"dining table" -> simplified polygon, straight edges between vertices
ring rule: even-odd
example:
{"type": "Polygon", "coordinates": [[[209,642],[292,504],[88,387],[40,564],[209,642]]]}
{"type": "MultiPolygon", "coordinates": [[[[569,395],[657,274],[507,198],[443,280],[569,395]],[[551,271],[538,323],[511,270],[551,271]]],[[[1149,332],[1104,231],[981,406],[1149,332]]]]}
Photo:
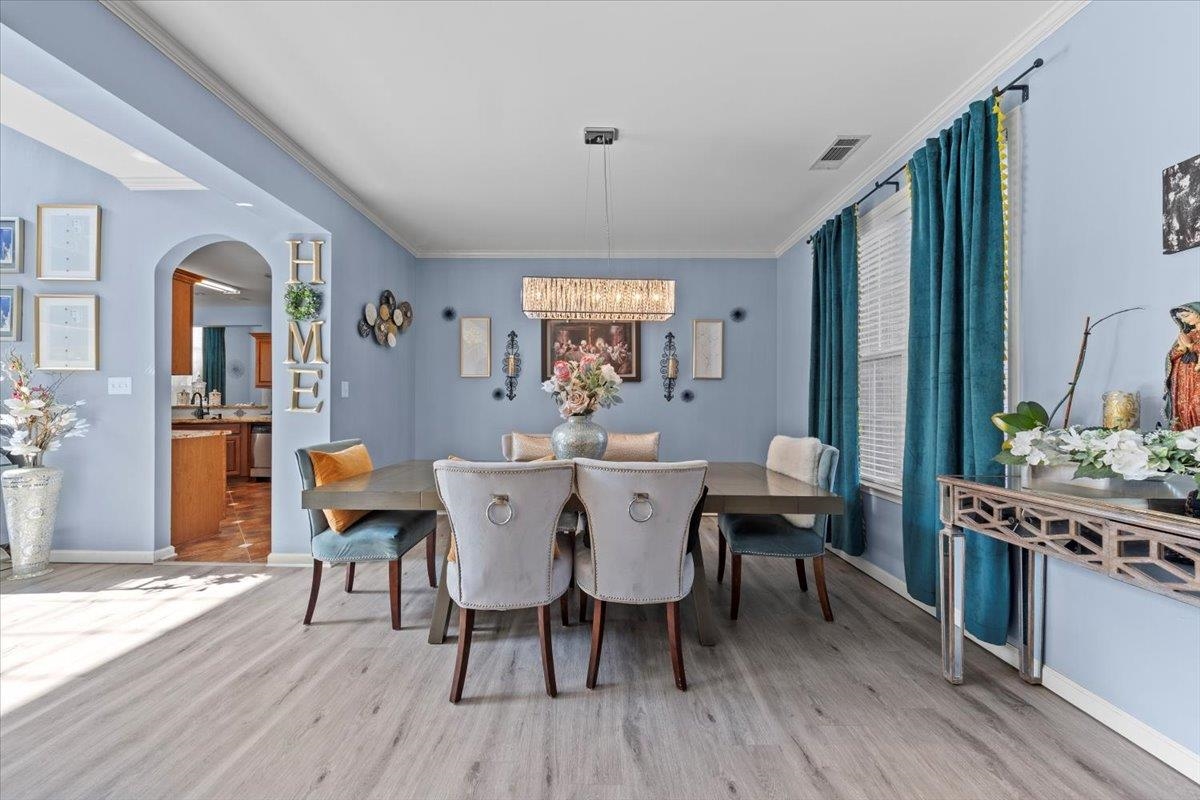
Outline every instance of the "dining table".
{"type": "MultiPolygon", "coordinates": [[[[839,515],[843,513],[843,499],[834,493],[755,463],[745,462],[709,462],[705,483],[708,489],[703,513],[792,514],[820,514],[839,515]]],[[[301,506],[305,509],[382,510],[424,510],[445,512],[436,487],[432,460],[412,460],[380,467],[359,475],[302,491],[301,506]]],[[[710,646],[717,642],[701,545],[692,552],[695,573],[692,594],[697,620],[698,637],[701,645],[710,646]]],[[[429,644],[440,644],[445,640],[453,605],[446,586],[446,562],[444,556],[428,638],[429,644]]],[[[576,495],[571,497],[565,510],[582,511],[583,507],[576,495]]]]}

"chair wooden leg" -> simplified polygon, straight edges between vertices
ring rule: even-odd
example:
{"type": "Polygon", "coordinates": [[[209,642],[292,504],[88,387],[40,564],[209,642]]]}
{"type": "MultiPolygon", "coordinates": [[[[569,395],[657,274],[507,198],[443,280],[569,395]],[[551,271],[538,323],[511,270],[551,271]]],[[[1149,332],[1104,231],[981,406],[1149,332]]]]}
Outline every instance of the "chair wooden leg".
{"type": "Polygon", "coordinates": [[[581,623],[586,623],[588,619],[587,611],[588,607],[588,597],[584,591],[580,588],[578,589],[579,613],[579,619],[581,623]]]}
{"type": "Polygon", "coordinates": [[[802,558],[795,559],[797,575],[801,592],[807,592],[808,588],[807,584],[807,580],[804,562],[802,558]]]}
{"type": "Polygon", "coordinates": [[[570,627],[569,592],[565,592],[560,596],[559,601],[561,624],[564,627],[570,627]]]}
{"type": "Polygon", "coordinates": [[[718,552],[717,575],[716,579],[718,584],[722,584],[724,575],[726,562],[726,541],[723,533],[718,532],[718,552]]]}
{"type": "Polygon", "coordinates": [[[427,570],[428,584],[431,588],[437,588],[436,563],[436,547],[437,535],[436,528],[426,537],[425,544],[425,557],[427,570]]]}
{"type": "Polygon", "coordinates": [[[400,604],[401,586],[401,559],[389,560],[389,588],[392,630],[401,630],[401,608],[400,604]]]}
{"type": "Polygon", "coordinates": [[[551,637],[550,610],[550,604],[541,606],[537,608],[540,645],[546,692],[551,698],[556,697],[557,693],[551,637]]]}
{"type": "Polygon", "coordinates": [[[475,613],[473,609],[460,608],[458,632],[458,639],[457,654],[449,699],[451,703],[456,703],[461,699],[467,668],[475,613]]]}
{"type": "Polygon", "coordinates": [[[817,589],[818,596],[825,621],[832,622],[834,618],[832,613],[827,591],[825,579],[824,564],[824,555],[813,557],[813,565],[814,577],[817,589]]]}
{"type": "Polygon", "coordinates": [[[314,558],[313,567],[312,581],[307,609],[304,617],[303,624],[310,625],[313,616],[319,592],[322,572],[322,562],[314,558]]]}
{"type": "Polygon", "coordinates": [[[681,645],[679,603],[677,601],[667,603],[667,618],[668,640],[676,688],[682,691],[687,691],[687,686],[681,645]]]}
{"type": "Polygon", "coordinates": [[[586,683],[587,689],[594,689],[596,684],[603,636],[604,621],[606,608],[606,602],[598,599],[594,601],[591,646],[586,683]]]}
{"type": "Polygon", "coordinates": [[[350,594],[353,590],[353,586],[355,573],[355,563],[353,562],[348,563],[345,578],[345,592],[350,594]]]}
{"type": "Polygon", "coordinates": [[[734,552],[731,557],[731,595],[730,620],[737,620],[739,611],[741,586],[742,556],[734,552]]]}

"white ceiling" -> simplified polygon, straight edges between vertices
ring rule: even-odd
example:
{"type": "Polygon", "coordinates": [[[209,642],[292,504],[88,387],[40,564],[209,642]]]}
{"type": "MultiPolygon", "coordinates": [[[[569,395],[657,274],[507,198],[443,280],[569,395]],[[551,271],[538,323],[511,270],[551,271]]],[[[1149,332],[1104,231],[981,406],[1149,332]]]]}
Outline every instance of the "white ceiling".
{"type": "Polygon", "coordinates": [[[197,305],[211,307],[268,306],[270,297],[270,267],[264,258],[250,246],[238,241],[221,241],[201,247],[185,258],[179,265],[183,269],[241,289],[241,294],[235,295],[224,294],[199,285],[195,286],[194,298],[197,305]]]}
{"type": "Polygon", "coordinates": [[[205,187],[129,145],[121,140],[41,96],[4,75],[0,75],[0,123],[116,178],[131,190],[201,190],[205,187]]]}
{"type": "Polygon", "coordinates": [[[613,157],[614,247],[618,255],[773,255],[839,196],[863,184],[910,146],[907,141],[942,120],[929,116],[992,76],[1076,3],[1037,2],[545,3],[182,2],[138,0],[139,7],[350,189],[385,226],[420,255],[565,255],[602,253],[599,151],[591,172],[591,221],[584,236],[584,202],[588,149],[581,143],[584,125],[616,125],[621,132],[613,157]],[[839,133],[872,135],[839,171],[812,172],[808,168],[839,133]]]}

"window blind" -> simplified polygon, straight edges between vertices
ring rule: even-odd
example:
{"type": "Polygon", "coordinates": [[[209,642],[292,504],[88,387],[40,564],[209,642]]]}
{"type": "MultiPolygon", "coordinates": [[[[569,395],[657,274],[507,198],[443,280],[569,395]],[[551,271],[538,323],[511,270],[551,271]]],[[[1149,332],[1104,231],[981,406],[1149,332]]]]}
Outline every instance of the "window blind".
{"type": "Polygon", "coordinates": [[[861,478],[863,482],[900,491],[902,483],[905,415],[911,224],[909,191],[906,185],[899,192],[860,217],[858,222],[859,354],[859,441],[861,478]]]}

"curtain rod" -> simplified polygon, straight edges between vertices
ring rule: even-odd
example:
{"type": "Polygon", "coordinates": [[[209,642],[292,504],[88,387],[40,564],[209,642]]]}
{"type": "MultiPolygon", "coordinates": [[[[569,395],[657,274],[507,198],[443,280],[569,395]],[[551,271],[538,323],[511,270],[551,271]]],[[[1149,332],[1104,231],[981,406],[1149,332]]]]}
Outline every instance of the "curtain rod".
{"type": "MultiPolygon", "coordinates": [[[[1020,91],[1022,95],[1022,102],[1027,101],[1029,96],[1029,85],[1017,83],[1033,71],[1044,66],[1044,60],[1039,57],[1033,62],[1031,66],[1022,72],[1003,88],[997,86],[992,89],[991,96],[998,98],[1010,91],[1020,91]]],[[[900,183],[894,179],[905,169],[905,164],[882,180],[874,182],[874,187],[852,205],[858,205],[884,186],[890,185],[895,187],[896,191],[900,191],[900,183]]],[[[805,244],[811,244],[813,238],[811,235],[805,239],[805,244]]]]}

